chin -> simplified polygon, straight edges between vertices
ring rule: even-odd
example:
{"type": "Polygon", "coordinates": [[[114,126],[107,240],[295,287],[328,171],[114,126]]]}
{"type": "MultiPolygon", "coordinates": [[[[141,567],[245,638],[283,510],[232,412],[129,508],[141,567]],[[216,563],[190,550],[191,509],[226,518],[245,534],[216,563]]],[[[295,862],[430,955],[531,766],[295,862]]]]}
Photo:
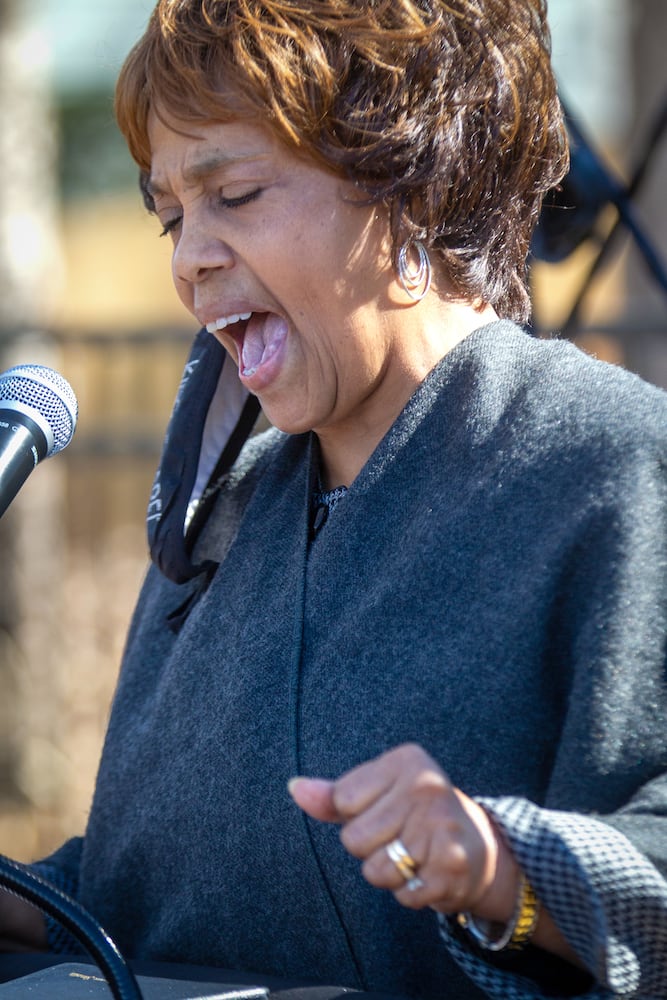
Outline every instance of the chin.
{"type": "Polygon", "coordinates": [[[268,402],[266,403],[260,398],[264,415],[271,424],[273,426],[284,433],[294,435],[306,433],[313,430],[313,425],[312,420],[309,420],[305,414],[291,412],[280,406],[271,406],[268,402]]]}
{"type": "Polygon", "coordinates": [[[300,421],[295,418],[291,419],[286,417],[284,419],[278,418],[273,418],[268,412],[264,411],[267,418],[274,427],[287,434],[295,435],[307,433],[313,429],[311,424],[304,421],[300,421]]]}

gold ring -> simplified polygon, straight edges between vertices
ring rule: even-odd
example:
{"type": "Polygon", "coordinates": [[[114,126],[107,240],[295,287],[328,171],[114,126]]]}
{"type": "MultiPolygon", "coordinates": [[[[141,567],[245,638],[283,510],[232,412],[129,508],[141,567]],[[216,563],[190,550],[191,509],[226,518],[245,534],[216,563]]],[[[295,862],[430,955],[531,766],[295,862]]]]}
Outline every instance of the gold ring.
{"type": "Polygon", "coordinates": [[[423,883],[417,876],[417,864],[410,854],[401,840],[397,838],[385,846],[386,851],[389,857],[407,883],[407,887],[411,892],[422,887],[423,883]]]}

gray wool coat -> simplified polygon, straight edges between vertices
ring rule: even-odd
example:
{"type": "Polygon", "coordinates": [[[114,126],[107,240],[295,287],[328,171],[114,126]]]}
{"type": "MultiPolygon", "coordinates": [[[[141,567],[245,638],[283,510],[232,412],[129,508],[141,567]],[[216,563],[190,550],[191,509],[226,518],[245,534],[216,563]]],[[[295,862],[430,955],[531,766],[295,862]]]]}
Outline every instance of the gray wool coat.
{"type": "Polygon", "coordinates": [[[177,632],[166,619],[199,584],[176,585],[150,569],[131,627],[85,838],[72,840],[38,868],[77,893],[128,956],[232,967],[446,1000],[583,995],[593,998],[667,996],[667,447],[667,394],[562,342],[534,340],[512,324],[499,322],[475,332],[448,354],[419,388],[313,542],[309,543],[309,504],[315,477],[316,443],[310,435],[289,437],[274,430],[249,442],[229,477],[199,543],[200,553],[220,564],[177,632]],[[286,793],[287,780],[297,774],[332,777],[406,740],[421,743],[465,792],[479,798],[496,819],[544,902],[589,969],[589,978],[532,948],[515,957],[477,952],[454,921],[402,908],[391,895],[366,884],[333,827],[302,816],[286,793]]]}

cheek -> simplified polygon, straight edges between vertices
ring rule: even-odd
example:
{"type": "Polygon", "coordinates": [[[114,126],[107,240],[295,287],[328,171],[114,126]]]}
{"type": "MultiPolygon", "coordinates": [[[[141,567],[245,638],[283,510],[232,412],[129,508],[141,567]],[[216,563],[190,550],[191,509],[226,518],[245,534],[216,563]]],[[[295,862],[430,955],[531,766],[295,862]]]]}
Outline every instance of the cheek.
{"type": "Polygon", "coordinates": [[[215,336],[218,341],[223,347],[227,353],[232,359],[235,365],[239,365],[239,355],[238,348],[235,341],[231,337],[225,336],[223,332],[218,331],[215,336]]]}

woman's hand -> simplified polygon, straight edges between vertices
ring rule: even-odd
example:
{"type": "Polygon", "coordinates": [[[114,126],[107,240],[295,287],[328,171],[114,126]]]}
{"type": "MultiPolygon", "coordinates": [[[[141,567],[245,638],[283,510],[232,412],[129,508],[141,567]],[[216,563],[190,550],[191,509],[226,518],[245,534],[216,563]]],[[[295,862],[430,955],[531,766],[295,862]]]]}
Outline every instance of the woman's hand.
{"type": "Polygon", "coordinates": [[[505,922],[511,919],[516,901],[519,873],[516,863],[485,812],[479,806],[453,786],[437,763],[419,746],[407,743],[355,768],[335,781],[301,778],[290,781],[290,791],[296,803],[313,818],[341,824],[341,841],[348,851],[362,861],[362,875],[375,887],[392,890],[400,904],[413,908],[429,907],[445,913],[469,911],[483,918],[505,922]],[[414,862],[416,879],[408,880],[387,852],[387,846],[398,838],[414,862]]]}
{"type": "MultiPolygon", "coordinates": [[[[402,905],[416,909],[428,906],[442,913],[468,912],[481,919],[507,924],[514,916],[521,872],[510,850],[484,810],[452,784],[437,763],[417,744],[405,744],[357,767],[334,781],[296,777],[288,785],[295,803],[316,820],[341,824],[341,841],[350,853],[362,861],[362,874],[372,885],[391,890],[402,905]],[[414,862],[414,878],[402,874],[387,852],[387,846],[398,840],[414,862]]],[[[582,963],[542,905],[532,942],[583,969],[582,963]]]]}

